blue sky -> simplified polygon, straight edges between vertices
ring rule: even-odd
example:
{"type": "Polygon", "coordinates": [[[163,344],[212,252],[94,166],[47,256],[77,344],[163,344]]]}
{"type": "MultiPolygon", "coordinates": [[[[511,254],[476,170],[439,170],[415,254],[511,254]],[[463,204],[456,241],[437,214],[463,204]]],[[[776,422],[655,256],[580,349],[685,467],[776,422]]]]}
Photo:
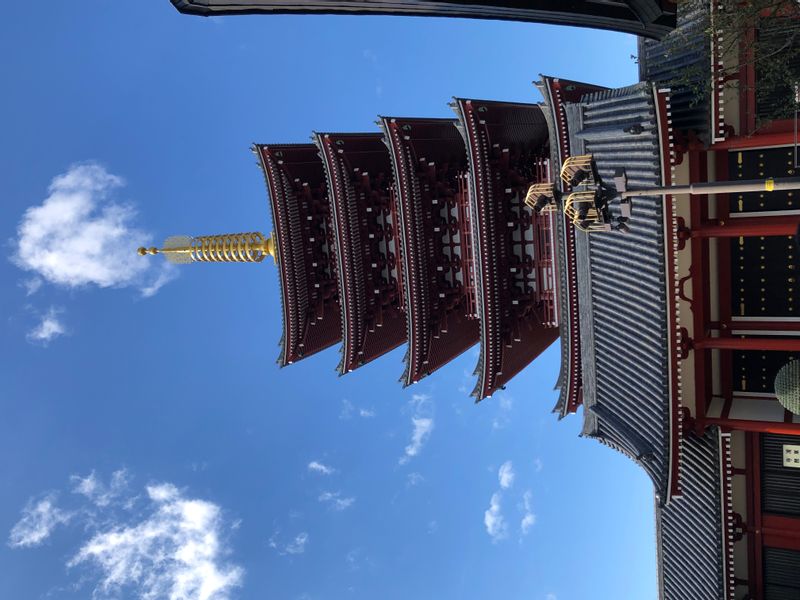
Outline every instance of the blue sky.
{"type": "Polygon", "coordinates": [[[643,472],[619,454],[579,436],[579,416],[559,421],[551,414],[559,353],[556,344],[510,384],[507,391],[477,406],[468,397],[476,355],[472,350],[410,391],[398,387],[403,348],[342,379],[333,373],[338,357],[334,348],[280,371],[276,366],[280,323],[277,275],[272,265],[189,266],[176,273],[132,254],[139,242],[177,234],[201,234],[270,228],[264,182],[248,149],[251,142],[304,142],[312,130],[373,131],[375,115],[452,116],[446,102],[453,96],[538,102],[532,81],[543,73],[619,87],[636,81],[635,38],[618,34],[527,24],[420,18],[279,16],[206,19],[180,16],[166,0],[12,3],[0,24],[3,132],[0,150],[0,210],[6,260],[0,262],[3,343],[0,349],[0,559],[1,598],[191,598],[224,599],[487,598],[550,600],[656,597],[652,487],[643,472]]]}

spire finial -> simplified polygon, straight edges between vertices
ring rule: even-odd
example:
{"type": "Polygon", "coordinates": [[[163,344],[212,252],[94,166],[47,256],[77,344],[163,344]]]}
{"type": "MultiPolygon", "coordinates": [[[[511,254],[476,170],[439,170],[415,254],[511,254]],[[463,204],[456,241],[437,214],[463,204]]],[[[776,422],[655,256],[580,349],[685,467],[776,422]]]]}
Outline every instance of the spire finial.
{"type": "Polygon", "coordinates": [[[173,236],[166,239],[161,249],[154,247],[149,248],[141,247],[136,250],[139,256],[164,254],[168,261],[177,264],[182,264],[194,262],[262,262],[267,255],[276,258],[274,234],[267,238],[260,232],[241,233],[194,237],[186,236],[173,236]]]}

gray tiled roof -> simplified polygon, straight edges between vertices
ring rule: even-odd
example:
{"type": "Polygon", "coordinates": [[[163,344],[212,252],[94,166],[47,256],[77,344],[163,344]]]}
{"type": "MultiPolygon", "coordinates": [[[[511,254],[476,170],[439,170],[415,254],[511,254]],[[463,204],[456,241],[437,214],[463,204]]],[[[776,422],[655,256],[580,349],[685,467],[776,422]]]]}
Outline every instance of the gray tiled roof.
{"type": "MultiPolygon", "coordinates": [[[[671,443],[666,331],[667,324],[662,206],[660,198],[634,198],[629,233],[613,232],[589,235],[577,233],[577,249],[584,410],[585,420],[583,433],[621,451],[638,462],[653,479],[657,496],[665,502],[669,487],[671,443]]],[[[591,153],[604,180],[611,183],[617,169],[626,168],[631,188],[661,185],[660,147],[653,90],[648,83],[588,94],[579,103],[566,106],[573,155],[591,153]]]]}
{"type": "Polygon", "coordinates": [[[679,4],[678,19],[678,28],[660,41],[639,38],[638,53],[640,80],[654,82],[671,87],[670,99],[673,127],[683,131],[693,131],[707,143],[710,123],[708,89],[710,54],[710,40],[706,30],[709,26],[708,11],[700,8],[694,3],[691,13],[683,8],[684,4],[679,4]]]}
{"type": "Polygon", "coordinates": [[[721,455],[723,441],[717,428],[710,428],[702,438],[690,433],[684,439],[682,462],[682,496],[673,498],[666,507],[656,507],[656,527],[660,597],[664,600],[722,599],[726,597],[722,521],[722,505],[720,480],[725,457],[721,455]]]}

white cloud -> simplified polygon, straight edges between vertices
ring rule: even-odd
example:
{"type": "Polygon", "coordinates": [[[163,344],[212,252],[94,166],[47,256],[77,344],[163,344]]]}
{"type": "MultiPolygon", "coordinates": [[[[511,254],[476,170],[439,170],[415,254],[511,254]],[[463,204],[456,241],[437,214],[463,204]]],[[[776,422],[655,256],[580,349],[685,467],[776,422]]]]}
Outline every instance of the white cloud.
{"type": "Polygon", "coordinates": [[[21,282],[21,286],[26,290],[26,296],[30,296],[36,293],[41,287],[43,283],[42,279],[36,276],[26,279],[21,282]]]}
{"type": "Polygon", "coordinates": [[[426,394],[420,394],[416,393],[412,395],[409,405],[413,410],[412,423],[413,429],[410,443],[404,448],[404,454],[399,460],[399,464],[406,464],[410,459],[418,454],[430,436],[434,426],[434,420],[432,416],[432,410],[431,397],[426,394]]]}
{"type": "Polygon", "coordinates": [[[546,597],[546,600],[557,600],[557,596],[553,593],[548,593],[546,597]]]}
{"type": "Polygon", "coordinates": [[[219,507],[211,502],[188,498],[172,484],[159,484],[146,487],[152,510],[141,522],[133,524],[115,523],[106,531],[94,535],[67,564],[70,568],[89,562],[100,568],[101,579],[95,592],[104,595],[118,595],[127,587],[135,588],[137,596],[143,599],[169,598],[173,600],[229,600],[232,589],[241,585],[244,569],[222,562],[226,552],[220,539],[223,532],[223,523],[219,507]]]}
{"type": "Polygon", "coordinates": [[[504,539],[507,535],[507,525],[501,509],[501,494],[498,492],[492,495],[489,508],[484,512],[484,522],[487,532],[494,542],[504,539]]]}
{"type": "Polygon", "coordinates": [[[526,536],[530,529],[535,523],[535,516],[531,513],[526,513],[523,518],[520,525],[522,534],[526,536]]]}
{"type": "Polygon", "coordinates": [[[311,461],[307,466],[308,470],[314,472],[325,475],[330,475],[334,473],[335,469],[317,461],[311,461]]]}
{"type": "Polygon", "coordinates": [[[54,339],[67,333],[66,327],[58,316],[64,311],[51,306],[46,313],[42,315],[38,325],[28,332],[27,337],[28,341],[41,344],[46,346],[54,339]]]}
{"type": "Polygon", "coordinates": [[[492,421],[492,429],[495,430],[501,429],[507,426],[511,422],[510,415],[513,408],[513,398],[504,392],[500,392],[494,395],[497,400],[495,416],[492,421]]]}
{"type": "Polygon", "coordinates": [[[355,414],[362,418],[371,418],[375,416],[374,410],[357,407],[348,399],[342,399],[342,407],[339,416],[340,420],[348,420],[355,414]]]}
{"type": "Polygon", "coordinates": [[[405,455],[400,459],[400,463],[404,464],[419,453],[422,447],[429,437],[434,427],[434,422],[432,418],[424,417],[412,417],[413,431],[410,444],[405,447],[405,455]]]}
{"type": "Polygon", "coordinates": [[[134,226],[135,211],[130,205],[120,204],[110,200],[111,193],[125,185],[121,178],[108,172],[99,164],[87,163],[72,166],[68,171],[55,177],[49,186],[48,195],[41,204],[30,208],[25,212],[19,226],[14,262],[21,268],[52,284],[73,288],[94,285],[102,288],[131,286],[139,288],[144,296],[150,296],[177,273],[162,262],[149,261],[136,255],[136,247],[150,245],[151,237],[134,226]]]}
{"type": "Polygon", "coordinates": [[[498,478],[501,489],[507,489],[512,486],[515,478],[515,473],[513,469],[512,461],[508,460],[500,466],[498,473],[498,478]]]}
{"type": "Polygon", "coordinates": [[[120,469],[112,474],[109,485],[107,486],[97,478],[94,471],[85,477],[74,475],[70,478],[73,484],[73,493],[83,495],[96,505],[100,507],[106,507],[114,500],[120,496],[127,488],[129,477],[126,469],[120,469]]]}
{"type": "Polygon", "coordinates": [[[10,531],[8,545],[13,548],[34,547],[43,543],[57,526],[68,522],[72,515],[56,507],[56,494],[50,494],[37,501],[30,500],[22,512],[22,516],[10,531]]]}
{"type": "Polygon", "coordinates": [[[327,503],[333,510],[342,511],[350,507],[355,501],[355,497],[342,497],[341,492],[335,492],[325,491],[318,498],[318,502],[327,503]]]}
{"type": "Polygon", "coordinates": [[[306,546],[309,540],[309,534],[306,532],[300,532],[291,540],[286,544],[279,542],[280,531],[276,530],[269,539],[268,543],[270,547],[276,550],[278,554],[282,556],[287,555],[297,555],[302,554],[306,551],[306,546]]]}
{"type": "Polygon", "coordinates": [[[294,555],[301,554],[305,552],[305,548],[308,541],[309,537],[308,533],[302,532],[296,536],[285,548],[286,553],[294,555]]]}
{"type": "Polygon", "coordinates": [[[542,471],[543,467],[543,461],[539,458],[538,457],[534,459],[534,468],[537,473],[542,471]]]}
{"type": "Polygon", "coordinates": [[[528,534],[530,530],[536,522],[536,517],[532,510],[532,494],[530,489],[523,494],[523,506],[524,514],[520,523],[520,529],[523,536],[528,534]]]}

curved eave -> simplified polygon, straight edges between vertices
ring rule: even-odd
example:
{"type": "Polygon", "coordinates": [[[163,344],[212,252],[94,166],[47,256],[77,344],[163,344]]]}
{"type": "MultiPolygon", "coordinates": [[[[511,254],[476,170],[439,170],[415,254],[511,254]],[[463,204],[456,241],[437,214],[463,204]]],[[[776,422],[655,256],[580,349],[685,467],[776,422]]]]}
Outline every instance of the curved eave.
{"type": "Polygon", "coordinates": [[[479,220],[485,216],[477,211],[480,205],[479,197],[485,199],[487,195],[487,175],[484,171],[483,158],[479,146],[474,122],[467,108],[470,104],[469,100],[455,98],[453,107],[459,118],[458,127],[465,141],[469,168],[470,208],[472,215],[472,221],[475,263],[482,270],[475,280],[477,312],[480,324],[480,353],[474,374],[477,375],[477,383],[471,394],[477,402],[493,393],[493,382],[489,380],[492,371],[488,366],[492,361],[494,351],[491,347],[494,332],[500,330],[497,315],[486,309],[487,299],[486,281],[489,276],[488,269],[484,255],[485,249],[481,235],[486,232],[486,227],[479,227],[479,220]]]}
{"type": "Polygon", "coordinates": [[[346,193],[344,187],[346,183],[342,181],[337,159],[328,141],[326,134],[314,133],[314,140],[324,164],[328,185],[334,235],[338,277],[337,278],[340,302],[342,334],[341,359],[336,369],[341,376],[354,368],[354,350],[358,337],[358,332],[351,329],[358,324],[357,310],[354,305],[353,292],[355,274],[352,269],[346,267],[350,262],[346,252],[351,248],[346,234],[342,229],[342,202],[346,200],[346,193]]]}
{"type": "MultiPolygon", "coordinates": [[[[675,28],[675,13],[660,9],[661,3],[651,0],[631,0],[624,6],[606,4],[599,2],[583,2],[576,11],[537,8],[528,9],[509,6],[462,4],[448,2],[394,1],[332,1],[318,0],[300,3],[286,1],[244,0],[170,0],[181,13],[203,16],[262,14],[344,14],[428,16],[491,19],[555,24],[611,30],[659,39],[675,28]]],[[[540,6],[554,6],[553,2],[540,1],[540,6]]]]}
{"type": "Polygon", "coordinates": [[[286,269],[283,252],[283,247],[286,243],[289,235],[278,205],[278,191],[274,181],[275,165],[268,165],[264,153],[264,146],[254,143],[251,150],[257,155],[262,172],[264,176],[270,202],[273,223],[276,229],[275,248],[275,260],[279,275],[279,281],[281,301],[282,326],[283,332],[280,342],[281,350],[277,362],[282,368],[291,362],[292,349],[296,343],[292,334],[292,325],[299,327],[299,323],[295,323],[294,312],[289,310],[290,302],[288,295],[289,276],[286,269]]]}
{"type": "Polygon", "coordinates": [[[430,326],[427,291],[431,283],[424,275],[425,271],[419,249],[420,243],[415,234],[421,227],[420,221],[423,216],[415,195],[413,166],[409,164],[401,135],[398,130],[393,118],[384,117],[379,121],[384,133],[384,142],[389,150],[393,170],[399,221],[397,228],[401,240],[400,247],[403,269],[403,290],[406,309],[406,327],[408,343],[408,349],[404,356],[405,369],[400,380],[405,387],[417,382],[423,377],[422,366],[429,349],[429,338],[427,334],[430,326]]]}
{"type": "MultiPolygon", "coordinates": [[[[557,222],[559,271],[560,276],[558,280],[562,312],[558,315],[561,333],[561,347],[562,357],[559,398],[554,410],[561,418],[575,411],[580,403],[580,393],[582,382],[580,340],[580,322],[578,302],[575,242],[573,228],[559,210],[557,222]]],[[[541,82],[537,85],[545,100],[545,104],[550,110],[544,111],[550,130],[550,136],[554,167],[551,171],[555,174],[560,172],[563,161],[570,156],[569,133],[558,79],[541,75],[541,82]]],[[[583,87],[596,87],[583,84],[579,84],[583,87]]]]}
{"type": "MultiPolygon", "coordinates": [[[[662,204],[663,208],[665,273],[665,294],[668,324],[666,329],[668,346],[669,430],[670,445],[669,450],[669,473],[668,488],[670,496],[679,495],[681,491],[680,480],[680,469],[682,442],[681,418],[681,374],[680,341],[681,333],[679,325],[680,307],[678,300],[679,290],[678,257],[678,220],[676,199],[671,195],[666,195],[662,204]]],[[[675,152],[670,103],[669,90],[660,90],[654,85],[653,90],[659,136],[662,182],[663,187],[672,185],[675,177],[675,152]]]]}

